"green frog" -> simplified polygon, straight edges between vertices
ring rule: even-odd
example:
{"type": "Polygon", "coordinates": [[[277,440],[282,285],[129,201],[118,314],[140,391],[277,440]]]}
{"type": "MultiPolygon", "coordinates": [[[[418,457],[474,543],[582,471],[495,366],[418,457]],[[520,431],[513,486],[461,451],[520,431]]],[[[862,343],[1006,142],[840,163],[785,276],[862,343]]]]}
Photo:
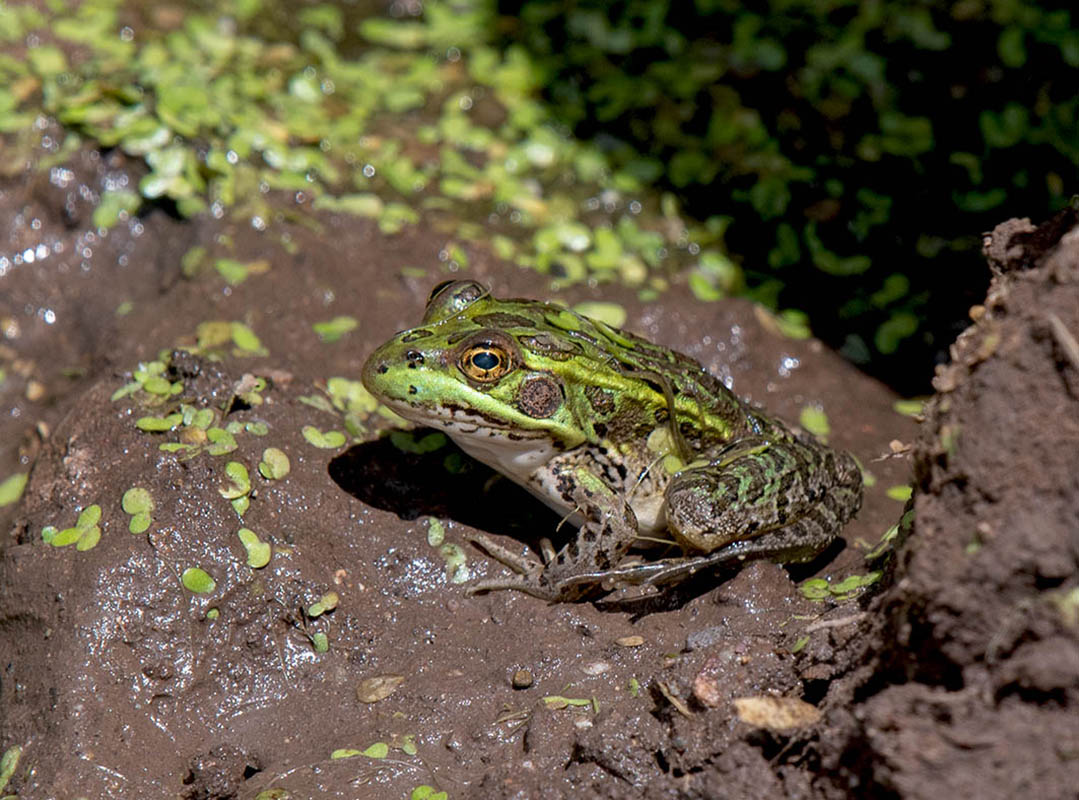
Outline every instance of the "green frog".
{"type": "Polygon", "coordinates": [[[862,475],[852,456],[825,446],[740,401],[723,383],[688,356],[557,305],[525,299],[497,299],[477,281],[459,279],[434,288],[419,326],[396,335],[370,355],[362,370],[363,383],[380,401],[406,419],[444,431],[469,455],[510,477],[580,527],[575,539],[556,552],[546,539],[541,545],[542,559],[508,549],[480,532],[468,538],[515,573],[512,577],[483,580],[470,587],[471,592],[514,589],[551,601],[574,601],[627,585],[669,586],[703,569],[752,558],[768,558],[784,563],[810,560],[827,547],[862,504],[862,475]],[[628,549],[659,539],[680,555],[647,560],[627,558],[628,549]]]}

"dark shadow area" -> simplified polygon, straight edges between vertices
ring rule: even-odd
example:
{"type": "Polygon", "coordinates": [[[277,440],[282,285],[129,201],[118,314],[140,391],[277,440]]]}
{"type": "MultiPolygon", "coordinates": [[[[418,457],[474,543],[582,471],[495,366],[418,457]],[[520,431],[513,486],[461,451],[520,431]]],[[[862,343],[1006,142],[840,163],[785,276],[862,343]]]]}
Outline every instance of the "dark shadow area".
{"type": "MultiPolygon", "coordinates": [[[[328,468],[330,476],[342,489],[363,502],[408,520],[427,515],[449,519],[495,535],[512,537],[533,546],[543,536],[553,537],[561,518],[525,490],[503,476],[467,456],[451,442],[436,450],[424,453],[406,452],[395,445],[388,434],[375,441],[356,445],[331,461],[328,468]]],[[[573,527],[564,525],[560,538],[571,535],[573,527]]]]}

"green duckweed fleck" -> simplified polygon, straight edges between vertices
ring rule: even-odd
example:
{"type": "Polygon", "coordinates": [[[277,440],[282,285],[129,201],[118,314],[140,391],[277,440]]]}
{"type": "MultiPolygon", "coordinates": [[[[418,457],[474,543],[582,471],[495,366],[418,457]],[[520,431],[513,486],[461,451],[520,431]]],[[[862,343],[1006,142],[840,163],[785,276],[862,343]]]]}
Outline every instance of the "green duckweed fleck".
{"type": "Polygon", "coordinates": [[[271,544],[261,541],[253,531],[247,528],[239,528],[238,536],[246,551],[247,555],[246,563],[253,569],[259,569],[265,567],[271,559],[272,553],[271,544]]]}
{"type": "Polygon", "coordinates": [[[433,787],[427,784],[423,784],[414,788],[410,795],[410,800],[448,800],[448,793],[445,791],[438,791],[433,787]]]}
{"type": "Polygon", "coordinates": [[[311,425],[303,426],[302,433],[305,439],[311,444],[316,447],[324,449],[335,449],[340,447],[346,443],[346,437],[342,432],[334,430],[323,432],[311,425]]]}
{"type": "Polygon", "coordinates": [[[901,502],[905,502],[912,496],[912,486],[908,485],[896,485],[889,487],[886,491],[886,495],[891,499],[901,502]]]}
{"type": "Polygon", "coordinates": [[[338,341],[344,335],[358,327],[358,322],[354,317],[341,315],[324,322],[315,323],[311,326],[315,332],[323,343],[330,343],[338,341]]]}
{"type": "Polygon", "coordinates": [[[197,594],[207,594],[212,592],[216,589],[216,584],[212,577],[203,569],[196,567],[191,567],[184,570],[182,574],[181,579],[183,586],[190,591],[197,594]]]}
{"type": "Polygon", "coordinates": [[[316,618],[321,615],[336,608],[340,598],[336,592],[328,592],[322,596],[319,600],[309,606],[307,610],[307,615],[311,618],[316,618]]]}
{"type": "Polygon", "coordinates": [[[585,301],[574,306],[574,311],[584,316],[601,321],[615,328],[620,328],[625,324],[627,317],[627,312],[622,306],[612,302],[598,301],[585,301]]]}
{"type": "Polygon", "coordinates": [[[15,473],[0,483],[0,507],[6,506],[14,503],[21,497],[27,481],[28,473],[15,473]]]}
{"type": "Polygon", "coordinates": [[[22,749],[20,745],[15,745],[8,748],[0,758],[0,792],[5,789],[10,779],[15,772],[22,753],[22,749]]]}
{"type": "Polygon", "coordinates": [[[819,406],[806,406],[801,411],[799,418],[799,422],[802,428],[820,439],[826,439],[830,432],[830,424],[826,413],[819,406]]]}
{"type": "Polygon", "coordinates": [[[225,467],[225,474],[230,483],[223,487],[219,488],[219,493],[225,498],[231,500],[248,494],[251,490],[251,485],[249,473],[245,465],[237,461],[229,461],[225,467]]]}
{"type": "Polygon", "coordinates": [[[170,431],[178,427],[182,422],[184,416],[180,413],[174,413],[164,417],[147,416],[139,418],[135,423],[137,428],[145,432],[161,432],[170,431]]]}
{"type": "Polygon", "coordinates": [[[231,339],[238,350],[237,355],[266,355],[267,351],[263,347],[261,341],[251,328],[245,324],[240,322],[232,322],[230,326],[231,339]]]}
{"type": "Polygon", "coordinates": [[[238,445],[232,433],[220,427],[212,427],[206,430],[207,437],[211,444],[207,449],[208,454],[215,456],[224,455],[237,449],[238,445]]]}
{"type": "Polygon", "coordinates": [[[287,476],[290,471],[290,462],[287,455],[281,450],[274,447],[264,449],[258,468],[261,475],[268,480],[278,480],[287,476]]]}

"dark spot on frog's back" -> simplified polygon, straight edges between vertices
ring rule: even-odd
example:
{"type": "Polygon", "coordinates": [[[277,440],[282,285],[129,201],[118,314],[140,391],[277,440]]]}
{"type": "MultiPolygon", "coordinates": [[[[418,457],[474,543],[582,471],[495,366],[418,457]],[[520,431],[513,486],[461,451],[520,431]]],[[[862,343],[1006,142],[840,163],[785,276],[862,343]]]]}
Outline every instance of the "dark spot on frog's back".
{"type": "Polygon", "coordinates": [[[534,328],[536,323],[532,320],[522,316],[510,313],[502,312],[495,312],[475,316],[472,318],[475,323],[484,327],[489,327],[502,329],[513,328],[534,328]]]}
{"type": "Polygon", "coordinates": [[[542,419],[552,416],[561,406],[564,400],[562,389],[558,382],[551,378],[544,376],[530,378],[523,382],[518,392],[517,399],[517,407],[525,414],[533,418],[542,419]]]}
{"type": "Polygon", "coordinates": [[[422,328],[415,329],[402,336],[401,343],[410,343],[430,337],[433,332],[422,328]]]}

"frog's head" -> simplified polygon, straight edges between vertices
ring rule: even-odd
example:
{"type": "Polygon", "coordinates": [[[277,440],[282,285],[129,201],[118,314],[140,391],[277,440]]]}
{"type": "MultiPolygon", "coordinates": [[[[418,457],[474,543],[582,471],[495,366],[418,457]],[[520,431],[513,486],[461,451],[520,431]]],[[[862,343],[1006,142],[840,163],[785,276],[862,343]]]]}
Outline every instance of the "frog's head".
{"type": "Polygon", "coordinates": [[[363,366],[362,382],[380,400],[406,419],[444,429],[460,443],[468,442],[475,448],[512,447],[524,452],[540,444],[549,449],[572,448],[586,439],[587,422],[578,418],[574,402],[567,402],[573,360],[582,357],[582,348],[549,324],[551,315],[571,315],[574,325],[585,320],[559,307],[532,301],[497,300],[483,285],[473,281],[453,281],[436,286],[428,301],[421,326],[399,333],[375,351],[363,366]]]}

